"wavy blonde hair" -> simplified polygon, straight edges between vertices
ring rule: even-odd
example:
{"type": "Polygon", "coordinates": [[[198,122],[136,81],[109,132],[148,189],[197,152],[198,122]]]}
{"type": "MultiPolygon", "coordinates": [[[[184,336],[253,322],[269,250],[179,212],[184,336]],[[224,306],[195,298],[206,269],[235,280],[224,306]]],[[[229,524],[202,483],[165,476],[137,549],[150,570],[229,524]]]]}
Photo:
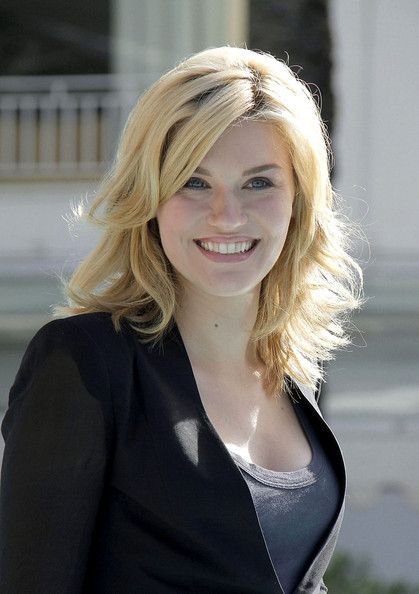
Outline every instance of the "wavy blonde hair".
{"type": "Polygon", "coordinates": [[[262,281],[258,313],[251,338],[266,369],[264,384],[269,395],[288,391],[287,374],[315,389],[324,372],[318,362],[333,359],[333,350],[351,343],[345,328],[349,312],[362,305],[362,270],[348,252],[353,228],[338,212],[330,180],[329,145],[318,107],[307,86],[281,61],[266,53],[228,46],[202,51],[185,60],[157,80],[141,97],[128,118],[113,167],[103,180],[100,190],[87,214],[88,220],[104,229],[101,241],[64,284],[68,305],[55,307],[54,314],[58,316],[104,311],[111,313],[114,327],[118,332],[123,317],[138,331],[140,341],[157,343],[172,325],[181,294],[176,275],[162,248],[156,223],[156,213],[159,206],[183,186],[215,142],[230,125],[243,120],[262,120],[274,123],[288,149],[294,172],[296,188],[293,217],[282,253],[269,273],[262,281]]]}

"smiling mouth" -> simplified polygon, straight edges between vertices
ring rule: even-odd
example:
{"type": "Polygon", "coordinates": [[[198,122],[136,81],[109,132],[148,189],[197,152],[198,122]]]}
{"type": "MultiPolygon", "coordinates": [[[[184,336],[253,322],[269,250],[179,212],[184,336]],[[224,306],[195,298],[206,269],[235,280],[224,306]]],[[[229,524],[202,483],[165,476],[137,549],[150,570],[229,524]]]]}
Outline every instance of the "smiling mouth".
{"type": "Polygon", "coordinates": [[[255,240],[240,242],[219,243],[211,242],[212,241],[205,242],[207,241],[194,240],[194,242],[206,251],[215,253],[226,254],[234,254],[245,253],[253,249],[260,240],[256,239],[255,240]]]}

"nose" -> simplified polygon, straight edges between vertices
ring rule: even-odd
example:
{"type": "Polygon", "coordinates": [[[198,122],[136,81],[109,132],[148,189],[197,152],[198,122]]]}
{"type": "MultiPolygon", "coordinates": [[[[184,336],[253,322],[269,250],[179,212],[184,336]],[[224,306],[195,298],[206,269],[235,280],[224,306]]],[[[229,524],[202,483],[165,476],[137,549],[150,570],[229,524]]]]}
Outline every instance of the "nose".
{"type": "Polygon", "coordinates": [[[240,200],[234,193],[227,190],[220,190],[214,194],[211,202],[210,211],[207,218],[208,224],[221,230],[228,231],[233,231],[241,227],[247,223],[248,217],[244,210],[242,202],[240,200]]]}

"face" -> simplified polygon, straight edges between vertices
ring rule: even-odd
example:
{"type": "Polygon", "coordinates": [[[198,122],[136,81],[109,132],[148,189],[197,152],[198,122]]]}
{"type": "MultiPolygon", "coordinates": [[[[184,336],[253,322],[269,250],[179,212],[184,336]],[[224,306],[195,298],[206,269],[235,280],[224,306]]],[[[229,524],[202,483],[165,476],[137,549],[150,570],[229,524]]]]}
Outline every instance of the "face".
{"type": "Polygon", "coordinates": [[[216,141],[186,184],[158,209],[157,217],[162,245],[166,255],[184,288],[196,290],[212,295],[230,297],[247,293],[259,288],[262,280],[270,271],[280,255],[285,242],[292,214],[294,187],[292,166],[285,147],[273,125],[267,122],[246,121],[231,127],[216,141]]]}

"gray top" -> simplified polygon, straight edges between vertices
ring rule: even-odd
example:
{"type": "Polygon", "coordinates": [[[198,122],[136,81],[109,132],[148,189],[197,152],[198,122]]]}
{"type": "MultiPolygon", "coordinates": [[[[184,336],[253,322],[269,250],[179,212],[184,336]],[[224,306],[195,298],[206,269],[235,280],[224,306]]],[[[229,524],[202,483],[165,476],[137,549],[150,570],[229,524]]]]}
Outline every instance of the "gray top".
{"type": "Polygon", "coordinates": [[[315,430],[303,401],[293,403],[297,416],[311,446],[312,458],[309,466],[294,471],[284,472],[273,471],[248,462],[231,450],[230,453],[246,481],[252,496],[259,521],[269,554],[279,582],[285,594],[291,594],[297,587],[334,522],[339,511],[339,486],[334,468],[324,447],[321,432],[315,430]]]}

